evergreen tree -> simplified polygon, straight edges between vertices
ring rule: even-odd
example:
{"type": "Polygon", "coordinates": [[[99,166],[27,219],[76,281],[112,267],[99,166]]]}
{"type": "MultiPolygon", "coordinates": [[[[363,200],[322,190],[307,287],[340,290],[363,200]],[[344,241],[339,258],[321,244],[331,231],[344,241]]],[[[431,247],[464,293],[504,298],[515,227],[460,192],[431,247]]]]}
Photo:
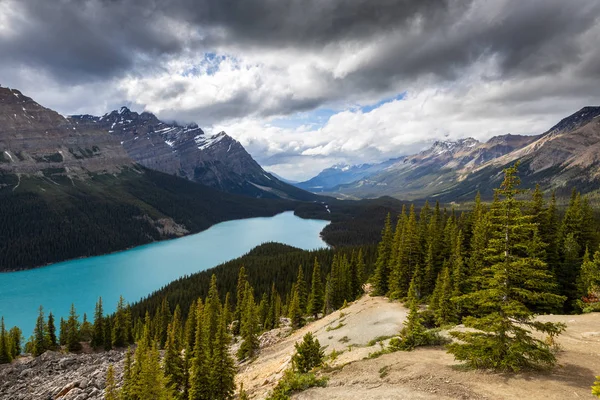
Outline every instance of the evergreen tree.
{"type": "Polygon", "coordinates": [[[269,305],[267,319],[265,323],[265,329],[269,330],[275,328],[279,326],[280,313],[281,311],[279,294],[276,290],[274,282],[273,281],[271,288],[269,301],[269,305]]]}
{"type": "Polygon", "coordinates": [[[483,270],[486,277],[483,288],[460,297],[459,301],[471,303],[475,310],[475,314],[464,319],[465,326],[476,329],[476,332],[451,332],[452,335],[461,341],[448,345],[448,350],[458,359],[473,367],[515,371],[525,368],[554,365],[555,358],[547,344],[531,335],[530,329],[553,335],[559,334],[564,328],[562,324],[544,323],[533,320],[533,313],[524,304],[531,303],[550,305],[560,305],[565,299],[551,293],[553,288],[552,277],[543,261],[531,255],[531,241],[537,228],[528,217],[521,214],[521,207],[517,199],[519,180],[516,175],[518,163],[505,170],[505,178],[496,195],[503,198],[499,202],[491,222],[492,237],[489,243],[487,260],[490,264],[483,270]]]}
{"type": "Polygon", "coordinates": [[[164,375],[160,362],[160,354],[158,348],[158,344],[153,341],[149,349],[139,346],[136,350],[136,354],[141,351],[145,351],[147,353],[139,360],[143,360],[140,364],[136,387],[139,400],[146,399],[166,400],[169,398],[164,375]]]}
{"type": "Polygon", "coordinates": [[[104,345],[104,314],[102,302],[102,298],[100,296],[95,307],[94,320],[92,334],[92,338],[91,345],[94,349],[98,349],[104,345]]]}
{"type": "Polygon", "coordinates": [[[76,312],[74,304],[72,304],[71,307],[69,317],[67,321],[67,339],[66,344],[68,352],[75,352],[80,351],[82,347],[80,341],[80,334],[79,330],[80,326],[76,312]]]}
{"type": "Polygon", "coordinates": [[[308,295],[306,282],[304,278],[304,275],[302,266],[299,266],[298,271],[296,282],[296,289],[298,293],[298,302],[301,313],[306,313],[307,301],[308,295]]]}
{"type": "Polygon", "coordinates": [[[410,310],[409,314],[403,324],[404,325],[400,333],[400,338],[391,341],[390,346],[397,349],[408,351],[412,350],[416,347],[431,344],[431,336],[423,325],[421,316],[418,309],[418,295],[415,281],[413,278],[409,287],[408,295],[408,299],[406,303],[410,310]]]}
{"type": "Polygon", "coordinates": [[[546,261],[550,269],[556,277],[560,260],[559,247],[559,236],[560,228],[556,200],[556,195],[553,191],[550,203],[546,212],[546,232],[541,232],[543,241],[547,244],[546,261]]]}
{"type": "Polygon", "coordinates": [[[586,248],[586,250],[577,283],[578,295],[578,299],[589,295],[593,287],[600,286],[600,250],[594,254],[593,260],[590,259],[589,252],[586,248]]]}
{"type": "Polygon", "coordinates": [[[47,350],[46,345],[46,325],[44,321],[44,315],[42,306],[40,306],[38,315],[36,323],[34,330],[34,340],[32,348],[32,356],[36,357],[42,354],[47,350]]]}
{"type": "Polygon", "coordinates": [[[236,292],[236,307],[235,312],[234,319],[238,323],[233,325],[233,334],[237,336],[240,332],[241,328],[242,309],[244,302],[244,298],[246,287],[247,280],[247,276],[246,271],[244,266],[242,266],[239,271],[238,276],[236,292]]]}
{"type": "Polygon", "coordinates": [[[184,399],[185,387],[186,380],[185,373],[185,362],[181,354],[183,347],[181,340],[182,336],[181,319],[181,313],[179,305],[177,305],[170,324],[168,326],[168,331],[167,340],[165,345],[164,364],[164,372],[166,380],[166,385],[175,399],[184,399]]]}
{"type": "Polygon", "coordinates": [[[133,360],[131,347],[128,347],[125,354],[123,374],[123,384],[120,393],[120,400],[134,400],[135,388],[135,384],[133,374],[133,360]]]}
{"type": "Polygon", "coordinates": [[[4,317],[1,317],[0,322],[0,364],[10,363],[12,359],[12,352],[10,348],[9,343],[8,336],[5,328],[4,317]]]}
{"type": "Polygon", "coordinates": [[[125,347],[128,342],[127,333],[126,322],[126,309],[124,297],[120,296],[114,316],[112,324],[112,332],[111,336],[112,340],[112,346],[116,348],[120,348],[125,347]]]}
{"type": "MultiPolygon", "coordinates": [[[[577,286],[576,284],[577,278],[580,274],[580,268],[582,261],[579,256],[580,250],[579,244],[574,232],[571,232],[566,235],[563,242],[563,260],[557,273],[557,278],[561,289],[560,292],[562,295],[567,296],[568,300],[572,301],[577,298],[577,286]]],[[[565,311],[571,311],[570,302],[565,303],[565,311]]]]}
{"type": "Polygon", "coordinates": [[[292,356],[292,362],[295,370],[301,373],[306,373],[310,371],[314,368],[322,365],[324,357],[324,351],[319,342],[313,335],[311,331],[304,335],[302,342],[295,344],[296,353],[292,356]]]}
{"type": "MultiPolygon", "coordinates": [[[[311,291],[309,296],[309,300],[307,310],[307,314],[313,315],[315,319],[317,318],[319,313],[323,310],[324,302],[324,296],[320,265],[317,259],[315,258],[313,269],[311,284],[311,291]]],[[[355,277],[358,279],[358,276],[355,277]]]]}
{"type": "Polygon", "coordinates": [[[463,237],[462,230],[460,230],[457,237],[454,251],[452,255],[452,273],[453,291],[452,296],[455,297],[459,296],[467,292],[467,272],[462,253],[463,237]]]}
{"type": "Polygon", "coordinates": [[[356,265],[356,269],[357,281],[358,285],[355,289],[353,296],[356,298],[360,297],[364,293],[363,289],[363,285],[365,281],[365,277],[366,273],[365,268],[365,261],[362,246],[358,251],[356,265]]]}
{"type": "Polygon", "coordinates": [[[120,398],[118,390],[116,385],[114,369],[113,364],[110,364],[107,370],[105,386],[105,391],[104,400],[119,400],[120,398]]]}
{"type": "Polygon", "coordinates": [[[199,298],[197,303],[196,318],[197,323],[196,328],[195,345],[189,373],[189,400],[200,400],[209,399],[210,391],[208,378],[210,373],[209,362],[207,358],[207,342],[205,337],[207,332],[204,326],[204,307],[202,302],[199,298]]]}
{"type": "Polygon", "coordinates": [[[453,286],[449,267],[445,266],[442,272],[441,288],[439,291],[439,295],[438,306],[435,315],[437,324],[441,326],[443,325],[452,324],[457,322],[455,306],[451,300],[453,293],[453,286]]]}
{"type": "Polygon", "coordinates": [[[11,353],[12,351],[12,357],[15,358],[21,354],[21,345],[23,341],[22,337],[22,333],[21,329],[15,326],[16,327],[11,328],[8,335],[12,346],[11,353]]]}
{"type": "Polygon", "coordinates": [[[324,315],[328,315],[329,314],[334,310],[333,299],[333,287],[331,279],[331,274],[328,274],[326,279],[325,290],[324,302],[323,311],[324,315]]]}
{"type": "Polygon", "coordinates": [[[103,347],[105,351],[108,351],[112,349],[112,321],[113,319],[109,317],[105,317],[103,322],[104,326],[104,340],[103,347]]]}
{"type": "Polygon", "coordinates": [[[296,286],[294,285],[293,291],[288,311],[288,316],[290,319],[291,325],[293,329],[297,329],[303,326],[303,320],[302,313],[300,307],[299,296],[299,292],[296,286]]]}
{"type": "Polygon", "coordinates": [[[46,347],[49,349],[53,350],[57,348],[58,344],[56,334],[56,329],[52,312],[50,312],[48,316],[47,329],[46,331],[47,335],[47,343],[46,347]]]}
{"type": "MultiPolygon", "coordinates": [[[[168,297],[164,297],[161,303],[160,309],[157,309],[157,318],[155,319],[156,333],[155,331],[156,336],[157,344],[159,348],[164,348],[167,339],[168,331],[168,326],[171,321],[172,316],[167,298],[168,297]]],[[[125,336],[127,339],[127,334],[125,336]]]]}
{"type": "Polygon", "coordinates": [[[375,266],[375,271],[372,282],[373,286],[373,290],[372,295],[377,296],[385,295],[389,289],[388,283],[389,271],[392,249],[392,238],[391,216],[388,214],[385,221],[385,225],[382,234],[382,238],[378,246],[377,259],[375,266]]]}
{"type": "Polygon", "coordinates": [[[211,365],[209,378],[210,384],[211,398],[216,400],[221,399],[225,400],[233,398],[233,394],[235,389],[235,365],[229,351],[229,347],[231,340],[231,336],[227,333],[226,324],[226,319],[223,313],[219,319],[215,340],[212,344],[213,352],[210,364],[211,365]]]}
{"type": "Polygon", "coordinates": [[[440,305],[441,295],[443,287],[443,272],[439,272],[437,277],[435,286],[431,296],[429,300],[429,309],[433,314],[436,320],[436,324],[438,318],[440,314],[440,305]]]}
{"type": "Polygon", "coordinates": [[[80,340],[86,342],[88,342],[92,340],[93,328],[92,324],[88,321],[86,312],[83,315],[83,320],[80,327],[80,340]]]}
{"type": "Polygon", "coordinates": [[[242,338],[242,342],[238,351],[237,356],[239,360],[243,360],[252,357],[259,346],[257,331],[258,323],[256,315],[256,307],[253,294],[253,289],[247,281],[246,286],[245,294],[243,295],[244,303],[242,307],[241,334],[242,338]]]}
{"type": "Polygon", "coordinates": [[[257,309],[257,318],[259,325],[260,326],[264,328],[266,324],[267,316],[268,318],[269,302],[269,297],[267,292],[264,292],[263,294],[260,302],[257,309]]]}
{"type": "Polygon", "coordinates": [[[59,327],[59,343],[61,346],[65,346],[67,342],[67,333],[68,329],[67,328],[67,322],[63,319],[65,318],[61,317],[59,327]]]}

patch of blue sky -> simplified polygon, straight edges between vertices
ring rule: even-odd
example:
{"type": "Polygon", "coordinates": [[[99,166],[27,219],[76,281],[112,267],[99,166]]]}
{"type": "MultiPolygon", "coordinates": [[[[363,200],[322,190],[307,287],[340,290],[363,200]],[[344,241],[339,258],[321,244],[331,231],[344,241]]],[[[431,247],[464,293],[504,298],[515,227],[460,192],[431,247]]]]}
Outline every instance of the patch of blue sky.
{"type": "Polygon", "coordinates": [[[359,107],[359,108],[363,113],[367,113],[376,109],[387,103],[394,102],[392,101],[402,100],[406,96],[406,92],[403,92],[395,96],[386,98],[372,104],[366,105],[359,107]]]}
{"type": "MultiPolygon", "coordinates": [[[[285,129],[297,129],[298,127],[305,126],[310,127],[310,129],[318,129],[324,126],[332,116],[347,109],[338,109],[322,107],[308,112],[301,112],[288,116],[276,118],[270,121],[270,125],[273,126],[285,129]]],[[[406,96],[406,91],[391,97],[385,98],[375,103],[365,105],[356,107],[351,107],[350,110],[359,110],[363,113],[367,113],[376,109],[390,102],[401,100],[406,96]]]]}
{"type": "Polygon", "coordinates": [[[209,53],[204,53],[203,58],[196,64],[184,70],[182,74],[184,76],[213,75],[218,72],[221,63],[228,58],[226,55],[219,55],[213,52],[207,52],[209,53]]]}

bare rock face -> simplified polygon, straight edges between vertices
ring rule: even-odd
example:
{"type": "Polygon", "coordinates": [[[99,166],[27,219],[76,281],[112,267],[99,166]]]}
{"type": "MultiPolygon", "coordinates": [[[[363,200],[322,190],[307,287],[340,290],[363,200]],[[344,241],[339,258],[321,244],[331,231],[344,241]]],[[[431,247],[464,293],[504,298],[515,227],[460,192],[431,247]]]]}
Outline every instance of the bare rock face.
{"type": "Polygon", "coordinates": [[[124,352],[113,351],[91,354],[65,354],[49,351],[36,358],[21,358],[11,364],[0,365],[0,400],[37,400],[56,399],[65,400],[74,399],[99,400],[104,399],[105,380],[108,366],[112,364],[115,371],[116,382],[122,382],[124,352]]]}
{"type": "Polygon", "coordinates": [[[239,142],[223,132],[213,135],[206,134],[196,124],[182,125],[160,121],[156,116],[148,112],[136,113],[123,106],[120,110],[116,110],[99,117],[84,115],[71,116],[69,119],[76,125],[88,130],[100,127],[119,140],[130,157],[143,166],[163,172],[180,176],[199,183],[232,193],[248,195],[254,197],[274,197],[295,198],[307,194],[285,183],[263,170],[239,142]]]}
{"type": "Polygon", "coordinates": [[[48,176],[59,174],[72,176],[84,176],[91,172],[95,173],[106,172],[118,172],[123,166],[131,166],[133,162],[116,139],[104,130],[96,128],[83,130],[77,124],[57,113],[40,105],[17,90],[0,87],[0,170],[10,173],[37,174],[48,176]]]}

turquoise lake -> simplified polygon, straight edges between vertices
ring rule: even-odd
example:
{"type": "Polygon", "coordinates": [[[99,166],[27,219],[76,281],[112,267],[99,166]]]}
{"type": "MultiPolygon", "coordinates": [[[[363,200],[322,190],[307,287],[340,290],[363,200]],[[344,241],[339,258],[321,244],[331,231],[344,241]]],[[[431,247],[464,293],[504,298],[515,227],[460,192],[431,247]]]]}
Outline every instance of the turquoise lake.
{"type": "Polygon", "coordinates": [[[297,217],[291,212],[285,212],[273,217],[244,219],[220,223],[202,232],[177,239],[154,243],[111,254],[62,262],[31,270],[6,273],[0,273],[0,316],[4,316],[7,328],[17,325],[21,328],[26,340],[32,333],[39,307],[43,305],[46,318],[50,310],[57,318],[66,317],[73,302],[82,320],[84,311],[92,321],[95,304],[100,295],[103,299],[104,309],[106,313],[114,311],[120,294],[129,302],[134,302],[181,276],[205,270],[240,256],[262,243],[273,241],[308,250],[327,246],[320,236],[320,232],[330,222],[321,220],[308,220],[297,217]]]}

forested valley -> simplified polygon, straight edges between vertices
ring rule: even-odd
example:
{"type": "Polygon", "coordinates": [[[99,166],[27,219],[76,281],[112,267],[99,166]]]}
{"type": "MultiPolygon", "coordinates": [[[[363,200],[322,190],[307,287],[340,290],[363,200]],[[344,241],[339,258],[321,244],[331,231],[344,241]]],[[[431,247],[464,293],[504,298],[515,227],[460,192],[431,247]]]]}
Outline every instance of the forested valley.
{"type": "MultiPolygon", "coordinates": [[[[26,343],[19,329],[0,326],[0,362],[9,362],[24,350],[36,356],[49,349],[78,352],[85,341],[96,351],[127,347],[123,385],[117,385],[110,371],[107,380],[106,399],[225,399],[234,397],[236,362],[229,349],[234,340],[241,343],[235,355],[238,361],[251,360],[259,350],[258,335],[285,323],[296,329],[345,306],[363,295],[367,287],[372,296],[385,296],[405,303],[411,310],[403,328],[382,352],[413,349],[419,346],[444,344],[438,329],[461,324],[475,329],[450,333],[456,340],[446,346],[448,351],[467,366],[506,372],[552,368],[556,362],[552,342],[565,328],[561,324],[536,322],[535,315],[553,313],[573,314],[600,311],[600,237],[597,227],[597,214],[587,198],[574,190],[565,209],[559,209],[555,195],[544,196],[539,187],[528,193],[519,187],[517,165],[505,170],[505,177],[492,202],[486,203],[477,196],[470,210],[457,210],[427,203],[420,207],[406,206],[396,215],[388,214],[377,245],[355,243],[316,251],[304,251],[275,243],[263,244],[242,257],[209,270],[179,279],[137,303],[128,304],[121,298],[115,313],[107,315],[100,298],[93,318],[79,317],[74,306],[66,319],[44,314],[41,306],[34,333],[26,343]],[[533,335],[542,332],[546,339],[533,335]]],[[[292,373],[320,384],[307,368],[298,368],[292,373]]],[[[273,392],[272,399],[288,398],[290,391],[273,392]]],[[[319,354],[311,366],[319,366],[319,354]]],[[[307,348],[315,344],[307,337],[307,348]]]]}

